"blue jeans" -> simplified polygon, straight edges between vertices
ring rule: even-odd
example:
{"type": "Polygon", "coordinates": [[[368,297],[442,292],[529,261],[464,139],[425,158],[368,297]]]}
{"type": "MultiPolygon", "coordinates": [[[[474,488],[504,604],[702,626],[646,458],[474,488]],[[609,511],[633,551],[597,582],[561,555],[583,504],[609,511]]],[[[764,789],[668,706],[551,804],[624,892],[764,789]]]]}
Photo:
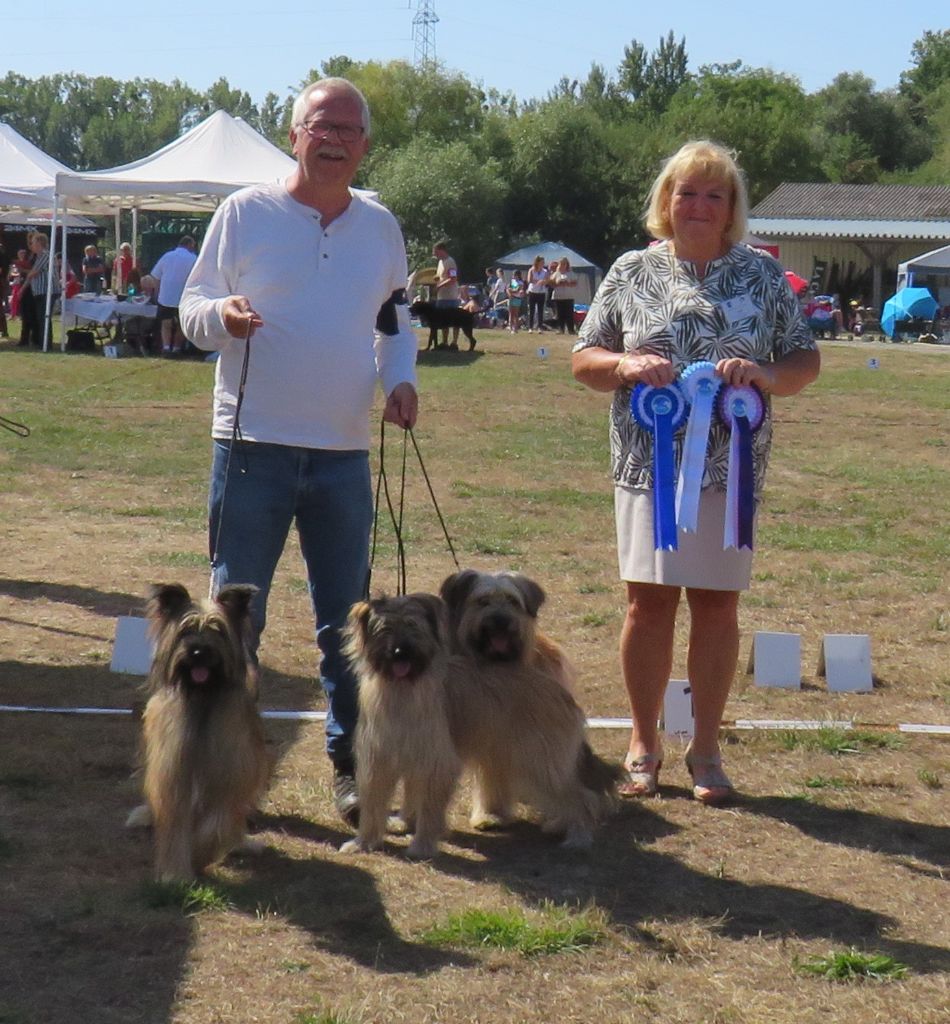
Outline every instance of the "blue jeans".
{"type": "Polygon", "coordinates": [[[374,513],[368,452],[320,450],[262,443],[236,442],[224,492],[229,443],[215,440],[213,450],[209,503],[209,543],[212,561],[212,586],[215,592],[227,583],[250,583],[260,588],[250,608],[254,630],[252,648],[255,654],[266,620],[266,604],[272,580],[292,524],[296,523],[301,551],[307,568],[309,591],[316,621],[316,637],[321,654],[320,677],[329,704],[326,724],[327,752],[334,763],[348,768],[352,761],[352,741],[357,719],[357,683],[341,648],[341,632],[351,605],[363,598],[368,576],[369,538],[374,513]]]}

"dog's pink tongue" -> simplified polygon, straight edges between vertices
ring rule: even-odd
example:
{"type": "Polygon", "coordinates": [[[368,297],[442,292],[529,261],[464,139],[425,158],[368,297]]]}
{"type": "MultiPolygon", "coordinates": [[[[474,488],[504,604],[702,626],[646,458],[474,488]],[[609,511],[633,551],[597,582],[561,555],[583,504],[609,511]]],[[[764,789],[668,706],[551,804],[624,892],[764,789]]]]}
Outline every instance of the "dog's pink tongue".
{"type": "Polygon", "coordinates": [[[509,641],[507,637],[502,635],[498,635],[491,638],[491,649],[496,653],[503,654],[508,652],[509,648],[509,641]]]}
{"type": "Polygon", "coordinates": [[[193,666],[191,669],[191,678],[194,683],[198,684],[202,684],[207,682],[210,675],[209,669],[204,666],[193,666]]]}
{"type": "Polygon", "coordinates": [[[393,662],[392,667],[394,676],[398,678],[405,678],[410,674],[411,668],[411,663],[407,660],[397,660],[393,662]]]}

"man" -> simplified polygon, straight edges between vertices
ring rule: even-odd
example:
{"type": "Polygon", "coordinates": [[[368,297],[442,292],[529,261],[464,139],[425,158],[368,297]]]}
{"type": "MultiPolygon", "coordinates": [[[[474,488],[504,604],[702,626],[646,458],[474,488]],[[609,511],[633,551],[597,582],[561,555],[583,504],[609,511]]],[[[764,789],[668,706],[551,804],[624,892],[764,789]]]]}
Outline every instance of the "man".
{"type": "MultiPolygon", "coordinates": [[[[435,283],[436,295],[434,304],[436,308],[459,308],[459,295],[458,272],[455,260],[449,255],[446,247],[447,243],[443,241],[435,244],[433,248],[433,256],[438,260],[435,283]]],[[[453,329],[453,339],[452,348],[457,349],[459,326],[455,325],[453,329]]],[[[448,342],[448,326],[442,329],[442,342],[443,348],[448,342]]]]}
{"type": "Polygon", "coordinates": [[[182,352],[184,345],[179,319],[179,306],[185,283],[196,261],[195,240],[190,236],[183,236],[175,249],[165,253],[152,268],[151,275],[159,282],[157,318],[160,325],[163,356],[170,357],[182,352]]]}
{"type": "Polygon", "coordinates": [[[352,746],[357,714],[356,682],[341,649],[340,632],[352,603],[362,598],[366,586],[373,503],[368,456],[370,439],[369,416],[378,379],[386,395],[384,419],[407,429],[416,422],[415,360],[417,347],[406,304],[407,263],[401,230],[391,212],[349,187],[369,146],[369,112],[362,94],[345,79],[328,78],[309,85],[294,103],[290,138],[298,166],[285,182],[253,186],[228,197],[214,216],[179,306],[185,334],[199,347],[221,351],[216,369],[209,530],[214,590],[228,583],[251,583],[260,588],[252,607],[254,651],[265,622],[267,594],[290,528],[295,521],[305,562],[321,654],[321,680],[328,699],[327,751],[334,766],[334,799],[338,812],[352,825],[358,820],[352,746]],[[227,459],[234,438],[239,436],[230,473],[227,459]],[[246,390],[240,385],[247,351],[246,390]]]}

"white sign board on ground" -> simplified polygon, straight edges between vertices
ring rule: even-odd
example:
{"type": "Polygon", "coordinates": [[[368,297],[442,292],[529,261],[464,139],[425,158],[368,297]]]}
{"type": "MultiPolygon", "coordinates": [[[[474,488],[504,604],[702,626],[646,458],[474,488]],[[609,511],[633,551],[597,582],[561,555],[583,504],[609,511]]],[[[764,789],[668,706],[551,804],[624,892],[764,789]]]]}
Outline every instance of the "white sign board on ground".
{"type": "Polygon", "coordinates": [[[870,692],[873,687],[871,667],[871,656],[870,639],[868,635],[852,634],[826,634],[823,641],[822,656],[818,675],[825,674],[828,690],[835,692],[870,692]]]}
{"type": "Polygon", "coordinates": [[[754,669],[754,685],[762,687],[801,689],[801,637],[794,633],[760,631],[754,634],[752,658],[754,669]]]}
{"type": "Polygon", "coordinates": [[[687,680],[670,680],[664,697],[663,714],[661,722],[661,729],[667,736],[692,738],[694,731],[694,719],[690,684],[687,680]]]}
{"type": "Polygon", "coordinates": [[[147,631],[147,620],[141,617],[121,616],[117,619],[114,649],[110,668],[114,672],[141,675],[147,675],[150,669],[153,653],[153,645],[147,631]]]}

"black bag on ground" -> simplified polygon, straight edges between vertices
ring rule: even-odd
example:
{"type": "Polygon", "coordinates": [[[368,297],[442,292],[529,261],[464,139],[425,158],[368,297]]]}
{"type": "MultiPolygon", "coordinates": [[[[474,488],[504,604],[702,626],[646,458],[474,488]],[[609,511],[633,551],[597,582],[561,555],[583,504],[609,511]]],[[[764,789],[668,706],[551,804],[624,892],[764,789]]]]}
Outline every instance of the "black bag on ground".
{"type": "Polygon", "coordinates": [[[91,330],[79,328],[73,328],[66,331],[66,351],[74,353],[88,353],[96,351],[96,343],[95,334],[91,330]]]}

